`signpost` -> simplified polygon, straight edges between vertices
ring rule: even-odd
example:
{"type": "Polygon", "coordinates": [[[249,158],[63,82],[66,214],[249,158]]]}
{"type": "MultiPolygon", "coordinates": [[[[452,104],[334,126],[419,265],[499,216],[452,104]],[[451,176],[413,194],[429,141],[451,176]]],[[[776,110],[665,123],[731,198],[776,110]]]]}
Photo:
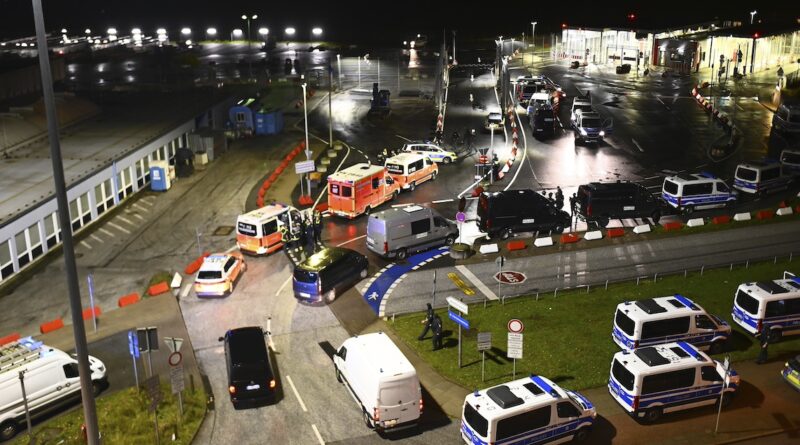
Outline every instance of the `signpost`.
{"type": "Polygon", "coordinates": [[[90,309],[91,311],[94,330],[95,334],[97,331],[97,323],[95,310],[94,297],[94,289],[93,274],[90,273],[87,277],[88,284],[88,288],[90,303],[90,309]]]}
{"type": "MultiPolygon", "coordinates": [[[[499,268],[498,275],[502,275],[502,269],[504,265],[505,261],[505,257],[501,255],[496,258],[495,262],[498,266],[499,268]]],[[[498,289],[497,296],[502,299],[501,292],[501,287],[502,283],[499,279],[498,282],[498,289]]]]}
{"type": "Polygon", "coordinates": [[[140,351],[147,353],[149,376],[153,376],[151,353],[151,350],[158,350],[158,340],[157,327],[148,327],[146,328],[137,328],[138,343],[139,345],[140,351]]]}
{"type": "Polygon", "coordinates": [[[135,331],[131,330],[132,331],[128,331],[128,339],[129,353],[132,357],[133,367],[135,379],[137,391],[139,387],[137,360],[140,356],[140,352],[138,340],[138,337],[135,331]]]}
{"type": "Polygon", "coordinates": [[[160,443],[159,432],[157,417],[157,410],[158,404],[162,399],[162,394],[160,388],[159,376],[155,375],[147,379],[145,383],[151,403],[149,408],[154,414],[154,424],[156,441],[154,442],[158,445],[160,443]]]}
{"type": "Polygon", "coordinates": [[[179,352],[183,342],[183,338],[173,337],[164,337],[165,343],[171,352],[168,358],[168,362],[170,366],[170,378],[172,394],[178,394],[179,410],[181,417],[183,413],[182,392],[185,387],[184,375],[182,361],[182,354],[179,352]]]}
{"type": "MultiPolygon", "coordinates": [[[[303,190],[303,179],[302,175],[315,170],[314,160],[308,160],[295,163],[295,171],[297,175],[301,175],[300,178],[300,193],[302,197],[304,195],[303,190]]],[[[310,188],[310,178],[307,182],[307,192],[310,196],[311,193],[310,188]]],[[[312,153],[307,149],[305,151],[307,159],[309,159],[312,153]]],[[[303,86],[305,92],[305,83],[303,86]]],[[[304,107],[305,105],[305,98],[304,100],[304,107]]]]}
{"type": "Polygon", "coordinates": [[[485,381],[485,351],[491,349],[491,332],[479,332],[477,335],[477,349],[482,355],[482,367],[481,365],[482,382],[485,381]]]}
{"type": "MultiPolygon", "coordinates": [[[[466,218],[466,214],[461,210],[456,213],[456,219],[458,223],[459,233],[459,243],[461,243],[462,237],[462,231],[463,233],[462,226],[463,222],[465,222],[466,218]]],[[[460,199],[464,199],[463,197],[460,199]]]]}
{"type": "Polygon", "coordinates": [[[723,402],[725,391],[729,385],[730,377],[730,356],[726,355],[722,366],[724,370],[723,383],[721,388],[718,412],[716,422],[714,434],[718,432],[719,421],[720,419],[723,402]]]}
{"type": "Polygon", "coordinates": [[[522,332],[524,329],[524,325],[520,319],[512,319],[508,321],[507,357],[513,359],[513,367],[512,378],[515,378],[516,368],[516,359],[523,359],[523,336],[522,332]]]}
{"type": "Polygon", "coordinates": [[[447,297],[446,299],[449,308],[448,313],[448,317],[459,325],[458,336],[458,365],[460,369],[462,366],[462,327],[469,330],[470,326],[468,320],[462,317],[468,313],[468,308],[467,304],[452,297],[447,297]],[[451,308],[460,312],[462,314],[457,314],[449,309],[451,308]]]}

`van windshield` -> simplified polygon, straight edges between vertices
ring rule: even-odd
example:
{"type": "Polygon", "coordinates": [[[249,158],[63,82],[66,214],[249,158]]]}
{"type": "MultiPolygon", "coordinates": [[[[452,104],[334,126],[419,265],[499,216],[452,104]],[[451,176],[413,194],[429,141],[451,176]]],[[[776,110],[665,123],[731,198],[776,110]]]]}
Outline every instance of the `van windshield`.
{"type": "Polygon", "coordinates": [[[633,374],[622,365],[619,361],[615,359],[612,368],[612,374],[615,380],[621,385],[628,390],[631,391],[633,390],[634,382],[634,378],[633,374]]]}
{"type": "Polygon", "coordinates": [[[677,184],[671,181],[667,180],[666,179],[663,185],[663,191],[671,195],[676,195],[678,194],[678,190],[679,188],[677,184]]]}
{"type": "Polygon", "coordinates": [[[740,308],[749,313],[755,315],[757,314],[759,304],[757,300],[742,290],[738,290],[736,298],[736,303],[740,308]]]}
{"type": "Polygon", "coordinates": [[[298,267],[294,272],[294,277],[298,282],[311,283],[315,283],[317,280],[317,273],[305,270],[298,267]]]}
{"type": "Polygon", "coordinates": [[[626,315],[623,311],[618,309],[616,314],[615,321],[616,325],[624,332],[630,336],[634,334],[635,323],[631,318],[626,315]]]}
{"type": "Polygon", "coordinates": [[[488,426],[488,420],[479,413],[467,402],[464,407],[464,421],[472,428],[475,433],[484,438],[487,438],[488,426]]]}
{"type": "Polygon", "coordinates": [[[744,167],[738,167],[736,174],[736,178],[747,181],[756,181],[757,177],[757,172],[756,170],[744,167]]]}

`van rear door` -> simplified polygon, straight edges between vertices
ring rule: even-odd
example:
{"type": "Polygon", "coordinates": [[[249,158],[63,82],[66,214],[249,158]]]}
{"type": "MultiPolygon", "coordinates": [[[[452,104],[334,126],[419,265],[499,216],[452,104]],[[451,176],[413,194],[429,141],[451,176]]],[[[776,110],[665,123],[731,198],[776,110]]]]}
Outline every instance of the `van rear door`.
{"type": "Polygon", "coordinates": [[[420,415],[419,404],[421,396],[419,387],[419,383],[416,376],[410,376],[404,379],[385,381],[380,384],[379,401],[378,405],[381,424],[386,428],[390,428],[397,425],[418,420],[420,415]]]}

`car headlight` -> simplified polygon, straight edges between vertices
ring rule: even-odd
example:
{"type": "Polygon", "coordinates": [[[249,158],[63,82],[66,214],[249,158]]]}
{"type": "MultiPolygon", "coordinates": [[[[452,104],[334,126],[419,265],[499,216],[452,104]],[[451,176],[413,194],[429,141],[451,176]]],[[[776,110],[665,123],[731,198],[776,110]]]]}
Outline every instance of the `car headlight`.
{"type": "Polygon", "coordinates": [[[585,129],[581,128],[580,129],[580,134],[584,136],[587,136],[587,133],[585,129]]]}
{"type": "Polygon", "coordinates": [[[599,133],[599,136],[604,137],[605,135],[605,133],[602,129],[599,133]]]}

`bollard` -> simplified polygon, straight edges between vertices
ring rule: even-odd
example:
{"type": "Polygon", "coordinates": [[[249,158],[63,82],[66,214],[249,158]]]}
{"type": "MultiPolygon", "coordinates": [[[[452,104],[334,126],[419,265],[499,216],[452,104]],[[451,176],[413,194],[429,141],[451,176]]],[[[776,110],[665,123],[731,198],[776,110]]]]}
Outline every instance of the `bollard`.
{"type": "Polygon", "coordinates": [[[539,293],[537,290],[536,297],[536,301],[540,300],[539,299],[539,293]]]}
{"type": "Polygon", "coordinates": [[[684,278],[687,278],[687,271],[685,268],[684,273],[684,278]]]}
{"type": "Polygon", "coordinates": [[[589,293],[590,289],[590,285],[586,285],[587,290],[586,291],[587,295],[589,293]]]}
{"type": "Polygon", "coordinates": [[[730,271],[732,271],[733,267],[733,263],[730,263],[729,270],[730,271]]]}
{"type": "Polygon", "coordinates": [[[393,313],[392,316],[392,322],[394,325],[395,319],[395,313],[393,313]]]}
{"type": "Polygon", "coordinates": [[[640,277],[637,277],[636,285],[638,286],[640,281],[640,277]]]}
{"type": "Polygon", "coordinates": [[[657,281],[658,273],[655,273],[654,276],[654,281],[652,282],[656,283],[657,281]]]}
{"type": "Polygon", "coordinates": [[[746,263],[746,269],[749,269],[749,260],[747,260],[746,263]]]}
{"type": "Polygon", "coordinates": [[[607,279],[605,282],[605,289],[607,292],[608,284],[609,280],[607,279]]]}
{"type": "Polygon", "coordinates": [[[555,288],[554,293],[554,298],[558,298],[557,297],[558,288],[555,288]]]}
{"type": "Polygon", "coordinates": [[[773,264],[776,264],[777,262],[777,255],[776,257],[775,255],[773,264]]]}
{"type": "Polygon", "coordinates": [[[704,270],[704,266],[702,266],[701,269],[701,276],[703,276],[704,270]]]}

